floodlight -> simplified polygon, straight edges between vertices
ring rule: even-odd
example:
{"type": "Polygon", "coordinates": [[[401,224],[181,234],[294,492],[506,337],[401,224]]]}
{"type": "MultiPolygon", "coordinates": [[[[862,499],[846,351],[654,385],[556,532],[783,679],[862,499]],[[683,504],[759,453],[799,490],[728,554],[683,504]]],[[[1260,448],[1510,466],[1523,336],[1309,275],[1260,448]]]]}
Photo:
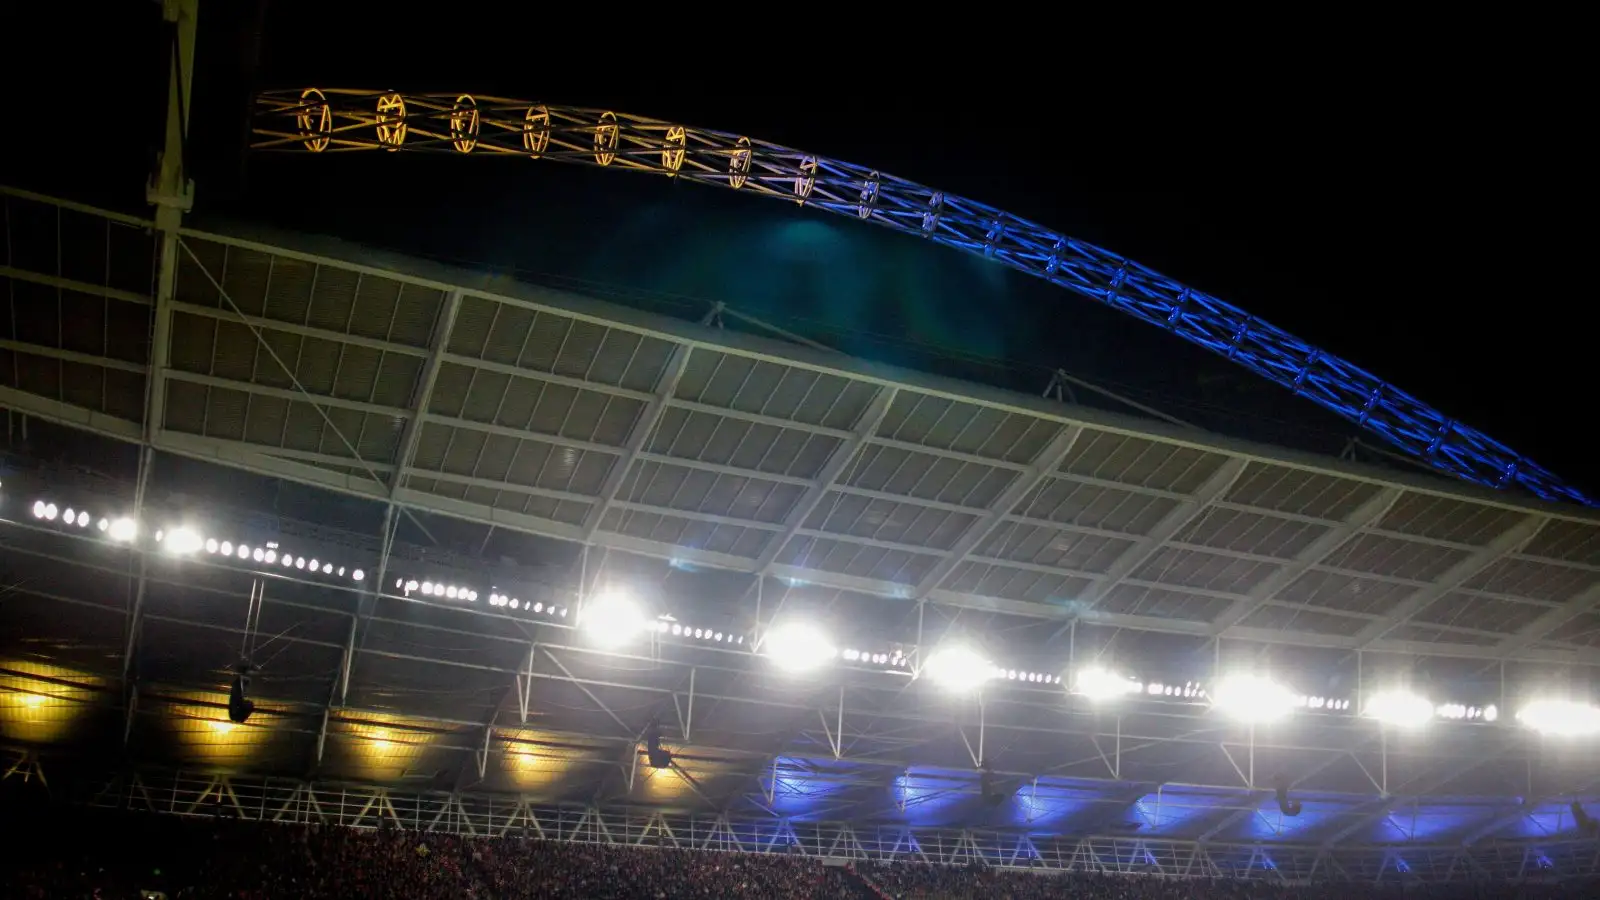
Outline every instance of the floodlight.
{"type": "Polygon", "coordinates": [[[1241,721],[1253,724],[1270,722],[1289,716],[1296,704],[1296,696],[1287,688],[1269,678],[1255,675],[1236,675],[1226,677],[1210,691],[1213,707],[1241,721]]]}
{"type": "Polygon", "coordinates": [[[138,530],[137,523],[132,518],[124,516],[112,521],[107,528],[108,535],[113,542],[130,542],[137,536],[138,530]]]}
{"type": "Polygon", "coordinates": [[[1088,667],[1078,671],[1072,688],[1078,693],[1094,701],[1106,701],[1141,691],[1142,685],[1138,682],[1100,667],[1088,667]]]}
{"type": "Polygon", "coordinates": [[[995,668],[985,657],[971,647],[960,645],[937,648],[923,663],[920,675],[946,688],[957,691],[968,691],[976,688],[993,676],[995,668]]]}
{"type": "Polygon", "coordinates": [[[196,532],[186,527],[180,527],[169,532],[166,536],[165,545],[169,552],[179,555],[187,555],[198,551],[203,545],[203,540],[196,532]]]}
{"type": "Polygon", "coordinates": [[[1435,705],[1426,698],[1406,690],[1386,690],[1374,694],[1367,702],[1364,711],[1365,715],[1386,724],[1404,728],[1418,727],[1429,722],[1435,715],[1435,705]]]}
{"type": "Polygon", "coordinates": [[[1527,726],[1546,735],[1562,737],[1585,736],[1600,733],[1600,709],[1592,705],[1566,700],[1550,699],[1530,702],[1517,712],[1517,719],[1527,726]]]}
{"type": "Polygon", "coordinates": [[[581,609],[580,626],[590,634],[591,640],[605,648],[619,648],[634,638],[648,627],[648,621],[638,604],[625,593],[615,590],[606,590],[588,600],[581,609]]]}
{"type": "Polygon", "coordinates": [[[764,638],[762,650],[779,668],[789,672],[798,673],[813,670],[832,660],[837,654],[836,648],[822,631],[810,625],[802,623],[779,624],[768,631],[764,638]]]}

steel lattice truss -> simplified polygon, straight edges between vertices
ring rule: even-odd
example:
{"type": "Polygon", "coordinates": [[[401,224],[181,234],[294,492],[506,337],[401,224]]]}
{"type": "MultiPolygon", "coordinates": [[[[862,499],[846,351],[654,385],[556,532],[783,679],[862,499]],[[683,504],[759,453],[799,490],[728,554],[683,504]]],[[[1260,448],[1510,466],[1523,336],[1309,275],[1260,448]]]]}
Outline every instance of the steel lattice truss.
{"type": "MultiPolygon", "coordinates": [[[[480,794],[403,790],[366,784],[250,778],[167,770],[124,771],[84,783],[77,799],[90,805],[199,818],[220,813],[240,820],[369,828],[384,827],[476,837],[521,837],[570,843],[752,853],[796,854],[866,863],[891,862],[1024,868],[1046,873],[1144,874],[1183,878],[1235,878],[1278,882],[1339,881],[1380,884],[1537,878],[1552,869],[1572,877],[1593,876],[1600,867],[1593,841],[1553,843],[1543,847],[1507,846],[1324,847],[1288,844],[1272,846],[1113,835],[1069,838],[987,829],[948,829],[840,822],[748,821],[721,815],[692,815],[658,811],[541,805],[524,798],[480,794]]],[[[49,770],[32,759],[12,757],[8,774],[46,778],[49,770]]]]}
{"type": "Polygon", "coordinates": [[[1135,262],[989,206],[851,164],[744,137],[603,110],[560,107],[519,100],[461,95],[311,89],[262,93],[256,100],[255,148],[306,152],[419,150],[458,154],[507,154],[652,173],[779,198],[881,225],[1000,262],[1101,302],[1215,352],[1377,434],[1405,452],[1454,477],[1496,488],[1520,487],[1546,499],[1593,505],[1592,499],[1498,441],[1443,414],[1349,362],[1317,348],[1213,296],[1178,283],[1135,262]]]}
{"type": "MultiPolygon", "coordinates": [[[[1434,479],[1317,460],[1040,399],[871,366],[790,342],[296,235],[184,228],[164,243],[147,220],[8,190],[0,345],[0,397],[14,441],[71,429],[107,471],[90,486],[74,470],[6,474],[0,500],[5,602],[0,603],[0,717],[6,740],[48,754],[49,711],[111,746],[205,770],[432,787],[545,809],[565,803],[672,817],[724,814],[804,830],[834,819],[1094,835],[1132,826],[1157,858],[1193,847],[1311,845],[1299,869],[1350,844],[1472,845],[1472,854],[1550,852],[1574,834],[1565,803],[1597,801],[1590,758],[1546,750],[1516,729],[1458,722],[1439,741],[1385,743],[1356,716],[1304,715],[1288,731],[1254,736],[1190,703],[1148,700],[1112,717],[1070,701],[1059,686],[1005,682],[977,703],[950,704],[893,669],[859,662],[803,686],[777,679],[747,647],[668,638],[623,654],[595,653],[566,622],[396,592],[395,579],[431,577],[573,606],[603,578],[626,582],[684,621],[749,635],[794,610],[829,619],[841,640],[915,653],[950,633],[979,637],[998,660],[1052,673],[1113,648],[1128,665],[1193,665],[1194,678],[1236,653],[1351,685],[1424,659],[1461,702],[1511,704],[1521,686],[1590,675],[1600,637],[1600,521],[1591,513],[1434,479]],[[31,521],[11,494],[38,489],[89,509],[129,509],[155,523],[190,510],[219,534],[278,543],[377,574],[360,587],[227,562],[186,563],[31,521]],[[255,719],[235,730],[215,729],[253,596],[271,656],[255,719]],[[670,776],[643,767],[638,735],[655,718],[679,759],[670,776]],[[1281,817],[1266,782],[1283,771],[1307,797],[1305,816],[1281,817]],[[987,806],[974,767],[991,755],[1012,799],[987,806]],[[240,506],[259,483],[300,488],[299,500],[240,506]],[[329,522],[342,503],[361,508],[361,528],[329,522]]],[[[1439,876],[1477,871],[1440,849],[1439,876]]],[[[1378,875],[1383,854],[1365,854],[1361,872],[1378,875]]]]}

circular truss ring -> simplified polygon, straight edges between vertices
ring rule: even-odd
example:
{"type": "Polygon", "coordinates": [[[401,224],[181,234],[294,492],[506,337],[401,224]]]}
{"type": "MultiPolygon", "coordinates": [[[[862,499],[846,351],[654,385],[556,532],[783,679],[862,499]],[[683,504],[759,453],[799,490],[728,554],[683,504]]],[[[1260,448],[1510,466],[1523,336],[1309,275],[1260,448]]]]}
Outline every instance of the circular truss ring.
{"type": "Polygon", "coordinates": [[[798,176],[794,180],[794,191],[797,201],[802,204],[808,199],[815,185],[818,160],[816,156],[807,156],[801,159],[798,169],[798,176]]]}
{"type": "Polygon", "coordinates": [[[861,189],[857,209],[857,216],[862,219],[869,219],[875,209],[878,200],[881,181],[881,175],[875,171],[868,176],[861,189]]]}
{"type": "Polygon", "coordinates": [[[480,115],[475,100],[471,95],[463,94],[456,99],[450,118],[452,144],[457,151],[463,153],[470,153],[477,146],[480,129],[480,115]]]}
{"type": "Polygon", "coordinates": [[[938,229],[944,206],[944,194],[940,192],[934,192],[929,199],[927,208],[922,217],[921,230],[926,234],[931,234],[938,229]]]}
{"type": "Polygon", "coordinates": [[[551,135],[551,118],[547,107],[539,104],[528,108],[524,118],[522,142],[525,151],[534,159],[540,158],[548,148],[551,135]]]}
{"type": "Polygon", "coordinates": [[[377,102],[376,132],[378,141],[386,150],[397,151],[402,147],[407,136],[406,105],[404,97],[396,91],[381,95],[377,102]]]}
{"type": "Polygon", "coordinates": [[[327,149],[331,141],[332,123],[332,113],[324,94],[316,88],[308,88],[301,93],[301,105],[296,116],[298,128],[305,147],[311,152],[321,152],[327,149]]]}
{"type": "Polygon", "coordinates": [[[595,129],[593,143],[594,157],[597,164],[603,167],[611,164],[615,159],[620,136],[620,130],[614,113],[607,111],[602,113],[595,129]]]}
{"type": "Polygon", "coordinates": [[[740,189],[746,184],[752,160],[751,141],[746,137],[740,136],[736,142],[736,146],[729,159],[728,170],[728,183],[731,189],[740,189]]]}
{"type": "Polygon", "coordinates": [[[679,171],[685,158],[686,149],[686,129],[681,126],[669,126],[666,132],[661,157],[662,166],[674,174],[679,171]]]}

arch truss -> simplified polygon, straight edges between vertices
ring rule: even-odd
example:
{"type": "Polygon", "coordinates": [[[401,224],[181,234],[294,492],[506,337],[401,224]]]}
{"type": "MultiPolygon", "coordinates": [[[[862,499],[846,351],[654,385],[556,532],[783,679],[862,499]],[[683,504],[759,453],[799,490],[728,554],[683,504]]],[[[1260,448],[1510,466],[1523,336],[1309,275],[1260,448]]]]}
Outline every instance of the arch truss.
{"type": "Polygon", "coordinates": [[[997,261],[1115,308],[1220,355],[1328,409],[1445,474],[1498,489],[1519,488],[1545,499],[1594,506],[1596,501],[1506,445],[1446,415],[1366,371],[1209,294],[1187,286],[1124,257],[992,207],[860,166],[731,133],[706,130],[622,113],[460,93],[432,94],[310,88],[262,93],[255,99],[254,149],[311,152],[419,150],[461,155],[511,155],[658,174],[780,199],[877,224],[997,261]]]}

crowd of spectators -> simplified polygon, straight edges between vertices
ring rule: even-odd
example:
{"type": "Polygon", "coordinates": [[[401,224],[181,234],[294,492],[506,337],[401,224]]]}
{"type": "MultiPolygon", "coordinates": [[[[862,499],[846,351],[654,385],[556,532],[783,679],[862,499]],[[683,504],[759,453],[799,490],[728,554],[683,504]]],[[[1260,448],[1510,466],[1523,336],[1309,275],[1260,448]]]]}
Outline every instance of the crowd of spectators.
{"type": "MultiPolygon", "coordinates": [[[[731,900],[1138,900],[1350,900],[1393,897],[1389,890],[1345,885],[1299,887],[1233,880],[1205,881],[981,869],[914,864],[862,864],[859,871],[799,854],[752,854],[558,843],[519,837],[480,839],[401,830],[265,824],[224,819],[93,813],[79,809],[57,819],[49,813],[29,817],[0,844],[0,897],[61,900],[135,898],[143,891],[159,891],[172,900],[227,898],[234,900],[446,900],[666,900],[670,898],[727,898],[731,900]]],[[[1558,900],[1597,896],[1581,889],[1531,884],[1406,890],[1406,900],[1558,900]]]]}
{"type": "Polygon", "coordinates": [[[1264,880],[1222,879],[1174,879],[1137,875],[1072,874],[1061,876],[1041,871],[939,866],[895,862],[863,865],[859,872],[889,900],[1392,900],[1593,900],[1593,884],[1583,887],[1551,883],[1417,885],[1389,887],[1343,883],[1292,885],[1264,880]]]}
{"type": "Polygon", "coordinates": [[[134,898],[142,891],[159,891],[172,900],[227,898],[231,900],[458,900],[664,900],[668,898],[719,898],[757,900],[876,900],[876,895],[848,870],[800,855],[738,853],[570,844],[521,838],[481,839],[400,830],[266,824],[225,819],[125,815],[107,816],[79,812],[69,821],[36,821],[3,844],[4,865],[0,867],[0,897],[60,900],[134,898]]]}

